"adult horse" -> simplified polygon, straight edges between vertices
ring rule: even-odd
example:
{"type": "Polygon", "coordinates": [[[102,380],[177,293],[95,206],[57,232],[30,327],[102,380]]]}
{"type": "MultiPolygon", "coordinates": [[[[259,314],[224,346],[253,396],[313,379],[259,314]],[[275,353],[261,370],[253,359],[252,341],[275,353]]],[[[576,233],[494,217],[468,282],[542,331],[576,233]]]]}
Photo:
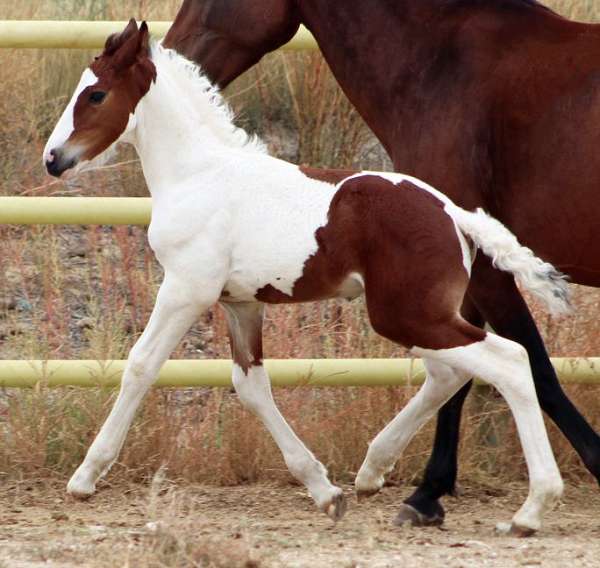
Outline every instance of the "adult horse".
{"type": "MultiPolygon", "coordinates": [[[[338,3],[327,0],[185,0],[163,44],[199,63],[211,79],[224,87],[269,52],[288,42],[302,23],[310,29],[340,85],[387,150],[396,169],[428,181],[466,209],[481,206],[503,221],[519,239],[582,285],[600,286],[600,246],[598,237],[600,171],[596,159],[600,141],[600,27],[569,21],[533,0],[347,0],[338,3]]],[[[562,391],[534,321],[512,278],[494,269],[488,258],[478,255],[463,312],[472,322],[482,324],[486,320],[498,333],[521,343],[528,350],[540,404],[570,441],[591,473],[600,481],[600,439],[562,391]]],[[[440,412],[434,449],[420,487],[406,501],[397,520],[418,523],[440,523],[445,515],[438,498],[454,489],[460,414],[470,385],[465,386],[440,412]]]]}

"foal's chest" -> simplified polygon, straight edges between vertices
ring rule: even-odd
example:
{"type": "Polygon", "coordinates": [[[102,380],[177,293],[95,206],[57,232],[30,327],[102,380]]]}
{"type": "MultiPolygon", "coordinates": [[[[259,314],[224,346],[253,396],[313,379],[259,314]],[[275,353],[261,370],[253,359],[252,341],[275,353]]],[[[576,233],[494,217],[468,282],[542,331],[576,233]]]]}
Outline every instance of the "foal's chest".
{"type": "Polygon", "coordinates": [[[257,203],[238,214],[232,236],[229,276],[226,286],[231,298],[242,301],[254,300],[258,291],[268,286],[288,296],[292,296],[295,283],[301,278],[305,265],[309,258],[317,252],[318,246],[315,234],[320,227],[326,224],[330,198],[324,195],[325,199],[320,199],[308,206],[294,203],[282,204],[276,200],[270,203],[269,199],[257,203]]]}

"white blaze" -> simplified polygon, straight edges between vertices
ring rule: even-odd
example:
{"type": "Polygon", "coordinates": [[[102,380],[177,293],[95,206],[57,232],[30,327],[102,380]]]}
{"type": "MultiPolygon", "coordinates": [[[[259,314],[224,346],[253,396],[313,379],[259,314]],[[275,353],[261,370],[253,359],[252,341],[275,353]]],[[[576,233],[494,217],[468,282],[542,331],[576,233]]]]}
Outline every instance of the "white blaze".
{"type": "Polygon", "coordinates": [[[43,153],[43,162],[44,166],[51,158],[50,151],[63,146],[73,132],[74,128],[73,120],[74,108],[77,100],[82,91],[88,87],[98,82],[98,79],[91,69],[87,68],[83,73],[79,82],[71,99],[48,140],[43,153]]]}

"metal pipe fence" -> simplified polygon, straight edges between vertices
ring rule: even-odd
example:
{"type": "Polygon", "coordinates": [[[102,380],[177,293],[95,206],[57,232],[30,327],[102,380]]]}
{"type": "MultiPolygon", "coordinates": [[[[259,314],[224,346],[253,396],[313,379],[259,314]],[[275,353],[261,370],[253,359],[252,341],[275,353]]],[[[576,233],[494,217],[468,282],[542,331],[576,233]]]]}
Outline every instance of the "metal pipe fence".
{"type": "MultiPolygon", "coordinates": [[[[284,387],[302,386],[333,387],[365,386],[376,387],[391,387],[421,385],[425,377],[424,365],[420,359],[326,359],[312,360],[294,359],[290,360],[265,360],[265,366],[271,377],[273,386],[284,387]]],[[[66,386],[91,387],[114,387],[119,384],[127,361],[63,360],[37,361],[6,360],[0,362],[0,387],[32,387],[41,384],[51,387],[66,386]]],[[[170,360],[162,367],[156,385],[164,387],[231,387],[232,364],[231,360],[170,360]]],[[[553,363],[563,383],[596,384],[600,383],[600,358],[555,358],[553,363]]]]}
{"type": "MultiPolygon", "coordinates": [[[[42,20],[0,20],[0,48],[54,48],[77,49],[94,49],[103,47],[107,36],[113,33],[122,31],[127,23],[126,21],[64,21],[42,20]]],[[[311,33],[302,25],[298,32],[290,42],[281,48],[285,50],[318,49],[316,43],[311,33]]],[[[161,37],[165,35],[172,22],[164,21],[148,22],[151,34],[156,37],[161,37]]]]}

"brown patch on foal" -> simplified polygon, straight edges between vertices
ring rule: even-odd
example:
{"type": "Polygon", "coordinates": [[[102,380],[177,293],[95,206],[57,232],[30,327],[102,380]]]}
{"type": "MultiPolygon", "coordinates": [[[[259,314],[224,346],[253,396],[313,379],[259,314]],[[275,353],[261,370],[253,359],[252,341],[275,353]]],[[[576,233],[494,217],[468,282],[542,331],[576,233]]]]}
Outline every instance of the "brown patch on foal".
{"type": "Polygon", "coordinates": [[[364,278],[368,311],[374,330],[389,339],[409,347],[417,346],[429,349],[442,349],[467,345],[485,339],[485,332],[465,322],[458,313],[470,279],[463,265],[462,252],[453,221],[444,210],[444,204],[433,195],[407,181],[397,185],[379,176],[366,174],[343,183],[331,203],[327,224],[316,231],[318,251],[306,261],[302,277],[295,283],[291,297],[269,285],[258,290],[256,299],[268,303],[303,302],[335,297],[345,279],[354,271],[364,278]]]}
{"type": "Polygon", "coordinates": [[[240,366],[247,376],[250,367],[262,365],[263,356],[262,335],[263,307],[252,303],[237,303],[229,304],[222,301],[221,305],[224,309],[227,317],[230,346],[234,363],[240,366]]]}

